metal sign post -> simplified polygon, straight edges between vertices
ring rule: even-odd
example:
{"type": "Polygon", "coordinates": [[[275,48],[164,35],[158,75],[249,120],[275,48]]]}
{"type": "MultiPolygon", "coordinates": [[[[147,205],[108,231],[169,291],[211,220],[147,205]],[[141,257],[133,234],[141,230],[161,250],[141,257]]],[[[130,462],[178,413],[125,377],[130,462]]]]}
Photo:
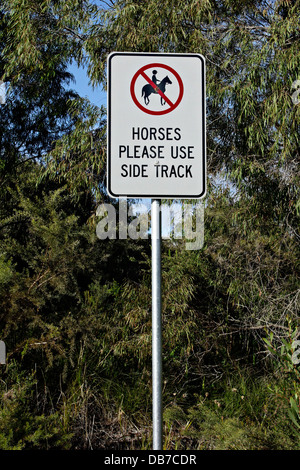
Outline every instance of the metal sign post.
{"type": "Polygon", "coordinates": [[[6,346],[4,342],[4,341],[1,340],[0,343],[0,364],[6,364],[6,346]]]}
{"type": "Polygon", "coordinates": [[[108,57],[107,65],[108,75],[108,121],[107,144],[107,191],[110,197],[151,198],[152,276],[152,365],[153,450],[162,450],[162,332],[161,309],[161,220],[160,199],[199,199],[204,197],[206,192],[206,171],[205,76],[205,58],[199,54],[112,52],[108,57]]]}
{"type": "Polygon", "coordinates": [[[0,82],[0,104],[5,104],[6,100],[6,89],[5,84],[1,79],[0,82]]]}
{"type": "Polygon", "coordinates": [[[151,229],[152,251],[152,391],[153,427],[153,450],[162,450],[162,333],[161,310],[161,221],[160,200],[152,200],[151,207],[151,229]]]}

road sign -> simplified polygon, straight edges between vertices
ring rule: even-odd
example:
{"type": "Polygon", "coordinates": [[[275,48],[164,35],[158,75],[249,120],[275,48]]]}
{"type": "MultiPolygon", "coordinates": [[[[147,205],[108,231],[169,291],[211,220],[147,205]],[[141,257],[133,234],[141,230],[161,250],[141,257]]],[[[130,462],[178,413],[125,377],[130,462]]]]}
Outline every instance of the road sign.
{"type": "Polygon", "coordinates": [[[107,185],[108,193],[113,197],[137,197],[157,199],[180,198],[203,198],[206,192],[205,107],[205,60],[201,54],[173,54],[114,52],[108,56],[108,148],[107,185]]]}

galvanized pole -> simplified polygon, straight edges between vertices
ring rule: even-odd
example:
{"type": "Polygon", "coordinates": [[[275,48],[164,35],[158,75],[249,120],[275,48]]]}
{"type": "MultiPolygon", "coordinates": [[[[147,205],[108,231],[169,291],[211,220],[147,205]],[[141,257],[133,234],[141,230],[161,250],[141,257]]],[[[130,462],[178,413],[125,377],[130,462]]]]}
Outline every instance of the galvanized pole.
{"type": "Polygon", "coordinates": [[[4,341],[1,340],[0,343],[0,364],[6,364],[6,346],[4,342],[4,341]]]}
{"type": "Polygon", "coordinates": [[[1,79],[0,81],[0,104],[5,104],[6,100],[6,90],[5,81],[4,83],[1,79]]]}
{"type": "Polygon", "coordinates": [[[153,450],[162,450],[162,333],[161,310],[161,220],[160,201],[153,199],[151,205],[151,229],[152,251],[152,390],[153,430],[153,450]]]}

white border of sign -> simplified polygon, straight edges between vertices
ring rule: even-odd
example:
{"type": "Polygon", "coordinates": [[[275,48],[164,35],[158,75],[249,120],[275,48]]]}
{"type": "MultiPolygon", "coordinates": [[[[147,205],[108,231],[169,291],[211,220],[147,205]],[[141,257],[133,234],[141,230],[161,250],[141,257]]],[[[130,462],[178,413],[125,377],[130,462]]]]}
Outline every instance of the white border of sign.
{"type": "MultiPolygon", "coordinates": [[[[199,54],[152,53],[118,52],[114,52],[108,55],[107,65],[108,77],[107,93],[108,115],[107,148],[107,190],[109,195],[113,198],[125,197],[134,198],[169,199],[202,199],[206,194],[206,175],[207,171],[206,166],[206,118],[205,73],[205,60],[203,56],[199,54]],[[112,124],[114,117],[112,109],[112,95],[113,91],[112,80],[112,59],[117,56],[138,57],[151,61],[155,63],[155,59],[172,58],[190,57],[199,59],[201,62],[201,75],[199,108],[201,115],[201,124],[199,131],[201,134],[202,147],[201,152],[201,175],[199,175],[202,189],[199,194],[189,194],[186,190],[184,195],[170,192],[167,194],[156,194],[157,191],[149,192],[143,192],[143,190],[137,190],[132,183],[132,191],[126,191],[126,193],[122,191],[117,192],[112,190],[112,183],[113,179],[112,174],[112,139],[116,138],[112,134],[112,124]]],[[[127,121],[130,120],[130,116],[127,116],[127,121]]],[[[176,181],[173,185],[176,186],[176,181]]]]}

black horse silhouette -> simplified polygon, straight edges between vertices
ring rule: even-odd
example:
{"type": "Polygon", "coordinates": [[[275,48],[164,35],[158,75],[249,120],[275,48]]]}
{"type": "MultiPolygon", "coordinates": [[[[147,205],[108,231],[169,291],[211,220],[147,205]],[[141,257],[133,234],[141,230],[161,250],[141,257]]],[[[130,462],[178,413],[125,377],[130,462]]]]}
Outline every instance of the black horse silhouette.
{"type": "MultiPolygon", "coordinates": [[[[150,101],[148,96],[152,93],[153,93],[157,94],[158,92],[153,88],[151,84],[147,84],[143,86],[142,91],[142,97],[144,97],[145,104],[148,105],[150,101]]],[[[156,87],[164,93],[165,93],[166,85],[167,84],[173,84],[167,75],[166,77],[162,79],[160,83],[156,87]]],[[[161,105],[165,105],[165,100],[161,97],[161,105]]]]}

